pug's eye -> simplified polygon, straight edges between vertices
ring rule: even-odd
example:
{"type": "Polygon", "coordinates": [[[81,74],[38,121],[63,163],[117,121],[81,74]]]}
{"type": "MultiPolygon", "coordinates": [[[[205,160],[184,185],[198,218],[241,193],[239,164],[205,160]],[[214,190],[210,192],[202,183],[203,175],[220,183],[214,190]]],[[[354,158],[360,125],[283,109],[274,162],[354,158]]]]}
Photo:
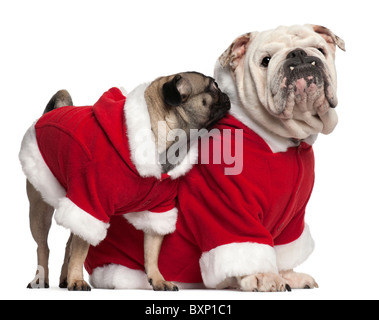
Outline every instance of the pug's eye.
{"type": "Polygon", "coordinates": [[[318,48],[318,49],[325,57],[326,53],[325,50],[322,48],[318,48]]]}
{"type": "Polygon", "coordinates": [[[268,67],[271,60],[271,57],[268,56],[266,57],[262,60],[261,65],[265,68],[267,68],[268,67]]]}

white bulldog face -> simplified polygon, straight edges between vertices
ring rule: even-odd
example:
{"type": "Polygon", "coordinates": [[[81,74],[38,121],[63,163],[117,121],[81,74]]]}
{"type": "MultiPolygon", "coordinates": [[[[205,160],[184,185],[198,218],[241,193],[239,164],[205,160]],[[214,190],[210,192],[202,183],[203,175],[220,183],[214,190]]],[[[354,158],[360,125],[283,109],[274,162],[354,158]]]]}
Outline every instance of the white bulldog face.
{"type": "MultiPolygon", "coordinates": [[[[325,134],[332,132],[337,123],[337,116],[334,109],[338,104],[336,92],[337,82],[334,62],[336,46],[344,50],[344,42],[329,30],[319,26],[307,25],[304,26],[280,27],[274,30],[246,34],[236,39],[219,59],[221,68],[229,70],[230,74],[235,85],[233,95],[238,96],[239,102],[252,119],[275,133],[288,138],[305,139],[311,135],[321,132],[325,134]]],[[[216,67],[216,79],[222,88],[228,93],[227,89],[222,87],[222,82],[217,75],[216,67]]]]}

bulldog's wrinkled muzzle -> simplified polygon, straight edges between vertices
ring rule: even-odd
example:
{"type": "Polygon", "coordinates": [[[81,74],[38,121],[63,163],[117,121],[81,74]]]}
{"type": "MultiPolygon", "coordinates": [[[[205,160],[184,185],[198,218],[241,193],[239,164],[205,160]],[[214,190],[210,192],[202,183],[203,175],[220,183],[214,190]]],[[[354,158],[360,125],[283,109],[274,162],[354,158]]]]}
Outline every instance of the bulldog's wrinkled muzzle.
{"type": "Polygon", "coordinates": [[[268,108],[272,115],[281,119],[286,127],[289,127],[291,132],[296,132],[299,125],[304,134],[328,131],[336,125],[335,118],[328,116],[329,111],[337,106],[337,99],[334,91],[330,84],[331,82],[329,75],[323,62],[320,58],[308,55],[304,50],[299,48],[289,52],[278,73],[271,83],[271,92],[272,98],[268,100],[269,102],[268,108]]]}
{"type": "Polygon", "coordinates": [[[287,59],[283,67],[284,71],[284,75],[287,79],[286,84],[288,88],[291,84],[295,84],[295,87],[301,90],[303,90],[309,87],[313,84],[320,88],[324,85],[323,67],[323,63],[319,58],[312,56],[308,56],[304,50],[300,49],[296,49],[288,54],[287,59]],[[299,85],[305,82],[306,88],[299,85]],[[298,80],[304,80],[304,82],[300,81],[298,84],[298,80]]]}

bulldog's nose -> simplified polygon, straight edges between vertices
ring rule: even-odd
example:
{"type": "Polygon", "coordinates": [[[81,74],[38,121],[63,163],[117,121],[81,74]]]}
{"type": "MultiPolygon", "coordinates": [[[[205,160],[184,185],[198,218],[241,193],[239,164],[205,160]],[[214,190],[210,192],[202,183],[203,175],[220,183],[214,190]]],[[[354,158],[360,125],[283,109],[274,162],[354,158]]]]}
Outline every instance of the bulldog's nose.
{"type": "Polygon", "coordinates": [[[319,65],[321,65],[321,60],[316,57],[312,56],[308,56],[308,55],[303,49],[297,48],[289,53],[287,56],[287,60],[285,64],[285,68],[291,72],[295,70],[295,68],[305,68],[307,69],[315,67],[319,65]]]}
{"type": "Polygon", "coordinates": [[[299,48],[292,51],[287,55],[287,59],[298,59],[303,63],[305,63],[305,57],[307,57],[308,56],[306,52],[302,49],[299,48]]]}

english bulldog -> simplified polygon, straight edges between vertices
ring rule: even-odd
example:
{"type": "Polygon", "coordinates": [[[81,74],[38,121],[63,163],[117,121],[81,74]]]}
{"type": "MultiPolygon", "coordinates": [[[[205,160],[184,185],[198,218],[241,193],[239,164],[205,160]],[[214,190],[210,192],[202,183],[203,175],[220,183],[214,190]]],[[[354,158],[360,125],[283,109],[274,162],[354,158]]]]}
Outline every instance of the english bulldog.
{"type": "Polygon", "coordinates": [[[333,131],[338,121],[337,115],[334,109],[338,105],[337,94],[337,79],[335,65],[336,46],[345,51],[345,42],[326,27],[313,25],[287,27],[283,26],[273,30],[248,33],[237,38],[220,57],[215,68],[215,78],[226,91],[231,98],[233,103],[232,114],[244,122],[248,121],[264,139],[267,139],[271,147],[276,151],[284,150],[302,140],[313,143],[319,133],[328,134],[333,131]]]}
{"type": "MultiPolygon", "coordinates": [[[[336,108],[337,104],[336,88],[337,84],[334,60],[337,46],[345,51],[344,41],[327,28],[314,25],[301,25],[245,34],[237,38],[218,59],[215,69],[215,78],[222,90],[229,95],[231,102],[231,112],[214,127],[221,132],[199,148],[199,160],[206,154],[207,161],[197,164],[180,182],[178,197],[178,219],[175,232],[164,238],[159,262],[160,269],[165,278],[184,288],[202,286],[219,289],[236,288],[245,291],[267,292],[319,287],[312,276],[297,273],[293,270],[305,261],[315,249],[309,226],[305,222],[305,211],[314,185],[314,158],[312,146],[319,133],[330,134],[337,124],[336,108]],[[230,167],[230,159],[221,156],[224,150],[233,150],[244,166],[237,174],[227,174],[225,169],[230,167]]],[[[85,264],[93,286],[101,288],[145,288],[142,253],[143,234],[118,216],[112,220],[107,237],[99,246],[91,248],[85,264]]]]}
{"type": "MultiPolygon", "coordinates": [[[[232,100],[231,114],[258,134],[270,147],[273,152],[286,152],[290,148],[300,146],[302,142],[312,145],[316,140],[319,133],[330,134],[337,125],[338,119],[335,109],[338,103],[337,96],[337,78],[335,65],[336,47],[345,51],[345,42],[326,27],[316,25],[284,26],[269,31],[247,33],[237,38],[220,57],[215,68],[215,79],[232,100]]],[[[290,243],[286,247],[277,246],[279,273],[264,273],[249,275],[239,278],[239,286],[245,290],[282,290],[287,286],[294,288],[313,288],[318,286],[315,280],[309,275],[296,273],[284,264],[280,266],[282,252],[289,249],[290,243]],[[263,286],[264,281],[269,285],[263,286]]]]}
{"type": "Polygon", "coordinates": [[[190,147],[184,138],[182,149],[186,155],[172,163],[167,155],[176,141],[168,138],[170,131],[179,130],[189,135],[191,131],[210,127],[224,116],[230,108],[230,100],[218,87],[214,79],[195,72],[186,72],[160,78],[141,85],[125,96],[118,88],[113,88],[103,94],[93,106],[74,107],[70,95],[64,89],[55,94],[48,104],[42,117],[34,123],[24,136],[19,157],[27,180],[27,192],[30,204],[30,226],[33,237],[37,244],[38,267],[35,279],[28,284],[28,288],[49,288],[48,264],[49,252],[47,240],[54,211],[56,222],[71,231],[60,279],[60,287],[73,291],[88,291],[92,289],[83,278],[83,267],[90,245],[97,246],[106,236],[111,216],[121,216],[144,233],[144,257],[147,279],[154,290],[177,291],[178,287],[163,278],[158,267],[159,252],[164,235],[174,232],[177,218],[176,199],[179,178],[191,168],[191,162],[186,160],[190,147]],[[164,130],[158,131],[163,126],[164,130]]]}

